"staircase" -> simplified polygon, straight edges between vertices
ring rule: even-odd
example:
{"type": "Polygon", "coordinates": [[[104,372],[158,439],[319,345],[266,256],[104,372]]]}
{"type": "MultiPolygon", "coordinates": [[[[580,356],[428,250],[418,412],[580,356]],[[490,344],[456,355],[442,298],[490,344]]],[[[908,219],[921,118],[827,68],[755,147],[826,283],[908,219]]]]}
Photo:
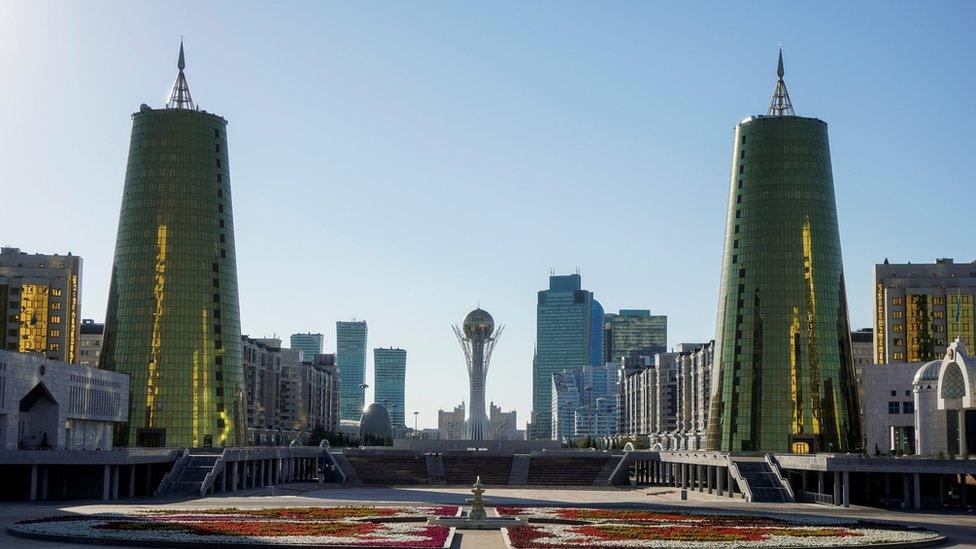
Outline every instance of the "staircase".
{"type": "Polygon", "coordinates": [[[425,457],[427,472],[427,474],[431,485],[443,485],[447,484],[445,473],[445,465],[440,455],[428,454],[425,457]]]}
{"type": "Polygon", "coordinates": [[[789,490],[784,486],[782,478],[773,470],[765,459],[752,457],[736,457],[732,458],[740,473],[748,485],[751,492],[753,502],[792,502],[793,498],[789,490]]]}
{"type": "Polygon", "coordinates": [[[593,483],[594,485],[607,486],[611,484],[611,478],[617,467],[623,459],[623,456],[619,455],[612,455],[606,462],[603,468],[597,476],[593,483]]]}
{"type": "Polygon", "coordinates": [[[218,453],[197,452],[192,450],[184,464],[175,474],[162,495],[187,495],[199,497],[212,487],[213,480],[223,466],[222,454],[218,453]]]}
{"type": "Polygon", "coordinates": [[[510,483],[513,466],[513,456],[472,456],[450,455],[444,454],[443,459],[443,471],[448,485],[469,485],[474,483],[476,477],[480,476],[482,484],[490,485],[506,485],[510,483]]]}
{"type": "Polygon", "coordinates": [[[347,485],[358,486],[363,484],[356,471],[352,466],[344,454],[340,452],[333,452],[331,455],[342,478],[341,482],[347,485]]]}
{"type": "Polygon", "coordinates": [[[522,454],[517,454],[513,456],[513,460],[511,466],[511,471],[509,481],[509,485],[527,485],[530,459],[530,455],[522,454]]]}
{"type": "Polygon", "coordinates": [[[575,457],[552,457],[532,456],[529,465],[527,484],[532,485],[577,486],[592,486],[606,466],[609,460],[609,456],[595,456],[591,458],[575,457]]]}
{"type": "Polygon", "coordinates": [[[382,455],[354,455],[346,454],[346,458],[363,484],[368,485],[428,484],[429,480],[425,456],[418,456],[404,455],[394,460],[382,455]]]}

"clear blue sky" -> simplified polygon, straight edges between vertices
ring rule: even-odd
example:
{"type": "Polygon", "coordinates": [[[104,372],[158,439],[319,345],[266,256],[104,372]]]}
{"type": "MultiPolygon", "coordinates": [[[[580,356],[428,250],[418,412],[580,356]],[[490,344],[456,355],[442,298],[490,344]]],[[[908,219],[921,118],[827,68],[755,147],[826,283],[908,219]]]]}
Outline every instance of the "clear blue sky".
{"type": "Polygon", "coordinates": [[[0,2],[0,167],[0,243],[38,252],[74,252],[85,259],[83,316],[103,320],[133,111],[143,102],[160,107],[174,79],[179,38],[185,35],[189,86],[198,105],[227,117],[244,332],[254,336],[321,330],[333,351],[336,319],[367,319],[371,346],[400,346],[408,350],[407,408],[421,412],[421,425],[434,426],[437,412],[467,398],[462,354],[449,327],[479,302],[507,328],[488,377],[488,397],[528,419],[536,298],[550,271],[579,272],[606,309],[645,308],[669,316],[669,343],[713,339],[733,127],[743,117],[764,112],[774,85],[776,45],[784,43],[788,84],[798,114],[823,118],[829,123],[852,326],[871,326],[872,266],[883,259],[925,261],[947,255],[963,262],[976,259],[974,199],[976,2],[659,3],[647,2],[338,3],[0,2]]]}

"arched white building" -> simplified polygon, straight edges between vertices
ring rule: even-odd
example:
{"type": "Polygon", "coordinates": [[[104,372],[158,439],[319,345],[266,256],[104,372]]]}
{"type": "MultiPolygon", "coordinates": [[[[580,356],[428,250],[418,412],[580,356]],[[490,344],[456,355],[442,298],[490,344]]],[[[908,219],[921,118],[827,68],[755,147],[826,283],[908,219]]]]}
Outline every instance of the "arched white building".
{"type": "Polygon", "coordinates": [[[969,413],[967,418],[967,411],[976,410],[976,361],[969,355],[965,343],[957,337],[949,346],[943,359],[926,363],[917,372],[913,381],[915,408],[916,453],[923,455],[947,454],[967,456],[974,443],[972,430],[967,428],[967,423],[972,423],[976,412],[969,413]]]}

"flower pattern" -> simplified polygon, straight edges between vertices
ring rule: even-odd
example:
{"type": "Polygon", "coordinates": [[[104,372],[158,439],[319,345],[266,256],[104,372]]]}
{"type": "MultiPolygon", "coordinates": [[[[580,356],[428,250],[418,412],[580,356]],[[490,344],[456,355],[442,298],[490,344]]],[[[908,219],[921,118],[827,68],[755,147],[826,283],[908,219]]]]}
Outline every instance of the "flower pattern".
{"type": "Polygon", "coordinates": [[[509,547],[526,549],[591,547],[620,549],[627,548],[675,547],[825,547],[887,543],[919,543],[938,538],[938,533],[928,530],[897,525],[817,517],[798,516],[784,517],[648,511],[643,510],[534,507],[497,507],[501,516],[518,516],[535,522],[529,525],[507,528],[505,534],[509,547]]]}
{"type": "Polygon", "coordinates": [[[423,518],[429,516],[457,515],[457,506],[376,507],[364,506],[351,507],[294,507],[247,509],[228,508],[199,510],[158,510],[126,515],[79,515],[22,521],[11,527],[14,532],[29,536],[98,539],[108,541],[149,541],[174,544],[249,545],[376,547],[420,549],[450,547],[454,528],[424,524],[423,518]]]}

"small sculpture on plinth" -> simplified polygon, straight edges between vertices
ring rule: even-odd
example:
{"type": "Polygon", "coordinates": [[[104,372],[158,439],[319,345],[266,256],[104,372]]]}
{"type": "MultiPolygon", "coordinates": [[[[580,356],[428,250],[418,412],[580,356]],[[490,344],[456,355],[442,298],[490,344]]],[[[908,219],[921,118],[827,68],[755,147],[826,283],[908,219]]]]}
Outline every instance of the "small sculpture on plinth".
{"type": "Polygon", "coordinates": [[[466,529],[497,529],[518,526],[523,526],[528,524],[527,520],[516,517],[488,517],[485,508],[486,499],[482,496],[485,492],[479,475],[471,490],[473,497],[465,500],[470,506],[470,510],[466,513],[462,512],[456,517],[428,517],[427,524],[466,529]]]}
{"type": "Polygon", "coordinates": [[[471,509],[468,516],[470,520],[477,521],[484,521],[487,517],[485,509],[485,500],[482,496],[486,490],[482,487],[479,474],[471,491],[474,497],[465,501],[471,505],[471,509]]]}

